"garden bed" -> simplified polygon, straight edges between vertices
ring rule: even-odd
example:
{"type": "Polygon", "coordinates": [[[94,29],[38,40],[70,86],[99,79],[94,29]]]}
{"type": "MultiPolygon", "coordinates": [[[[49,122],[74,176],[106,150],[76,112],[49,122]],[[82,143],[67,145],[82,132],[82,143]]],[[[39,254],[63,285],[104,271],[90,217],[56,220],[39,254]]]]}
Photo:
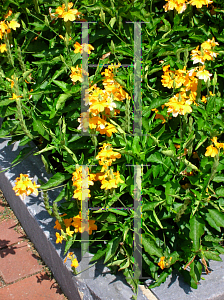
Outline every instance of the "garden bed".
{"type": "MultiPolygon", "coordinates": [[[[52,271],[57,281],[61,287],[65,295],[71,300],[112,299],[121,299],[123,300],[130,299],[133,294],[132,290],[125,282],[125,278],[122,274],[117,276],[111,275],[109,269],[99,263],[91,268],[89,274],[90,279],[83,279],[75,277],[71,271],[69,261],[66,266],[63,262],[63,256],[64,246],[60,246],[55,243],[55,231],[54,226],[55,220],[49,215],[45,209],[41,195],[37,196],[28,196],[23,200],[15,194],[12,188],[18,174],[23,173],[27,173],[36,180],[38,178],[45,181],[50,177],[46,172],[40,157],[30,157],[12,168],[11,163],[17,156],[19,152],[18,143],[7,146],[9,140],[4,139],[0,139],[0,170],[10,167],[7,171],[0,173],[0,186],[7,200],[24,229],[44,261],[52,271]]],[[[58,190],[48,192],[51,200],[57,197],[58,190]]],[[[73,249],[79,261],[80,255],[80,249],[73,249]]],[[[147,299],[140,290],[138,299],[143,300],[147,299]]],[[[77,270],[80,271],[85,262],[83,260],[77,270]]],[[[87,275],[83,272],[83,277],[87,275]]]]}
{"type": "MultiPolygon", "coordinates": [[[[116,276],[111,274],[109,270],[101,263],[96,264],[90,269],[89,274],[91,279],[82,279],[73,275],[69,263],[63,264],[63,254],[64,248],[55,243],[55,238],[54,219],[50,217],[45,209],[41,195],[35,197],[31,195],[26,197],[24,202],[20,197],[16,196],[12,188],[18,174],[27,172],[31,177],[38,178],[45,181],[51,177],[46,172],[40,157],[32,156],[12,168],[11,163],[17,156],[20,150],[17,143],[11,145],[7,145],[9,140],[5,139],[0,139],[0,166],[1,170],[11,168],[7,171],[0,173],[0,186],[6,198],[27,234],[35,246],[42,258],[51,270],[66,296],[72,300],[111,299],[118,299],[125,300],[130,299],[133,294],[132,289],[125,283],[125,277],[121,274],[116,276]]],[[[224,262],[210,261],[210,267],[211,272],[209,275],[203,274],[204,279],[199,285],[197,290],[194,290],[179,277],[178,273],[174,272],[169,277],[166,282],[151,290],[160,300],[197,299],[219,300],[224,298],[223,286],[224,280],[224,262]]],[[[144,296],[140,288],[139,293],[138,300],[153,299],[153,294],[149,293],[148,296],[144,296]]],[[[59,190],[49,191],[50,199],[55,199],[59,190]]],[[[79,249],[74,249],[76,255],[78,259],[81,257],[79,249]]],[[[79,272],[85,263],[83,259],[78,268],[79,272]]],[[[86,276],[84,271],[82,277],[86,276]]],[[[224,259],[224,254],[220,256],[224,259]]],[[[150,283],[150,279],[146,282],[150,283]]]]}

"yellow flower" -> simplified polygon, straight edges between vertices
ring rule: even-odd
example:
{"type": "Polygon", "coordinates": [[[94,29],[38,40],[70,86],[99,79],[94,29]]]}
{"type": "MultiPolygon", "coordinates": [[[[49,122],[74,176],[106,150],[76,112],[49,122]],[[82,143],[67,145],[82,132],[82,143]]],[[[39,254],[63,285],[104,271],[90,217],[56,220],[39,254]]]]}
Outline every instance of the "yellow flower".
{"type": "Polygon", "coordinates": [[[13,20],[9,22],[8,23],[8,27],[14,30],[15,30],[20,27],[20,25],[17,21],[13,20]]]}
{"type": "Polygon", "coordinates": [[[182,13],[187,7],[186,2],[186,0],[165,0],[169,2],[163,6],[166,12],[169,10],[171,10],[176,9],[178,13],[182,13]]]}
{"type": "Polygon", "coordinates": [[[101,172],[105,172],[103,171],[107,170],[108,166],[111,166],[113,161],[117,160],[116,159],[121,157],[121,154],[112,150],[111,144],[105,143],[104,143],[102,147],[99,148],[102,149],[95,158],[99,160],[99,164],[103,166],[101,170],[101,172]]]}
{"type": "Polygon", "coordinates": [[[223,148],[224,150],[224,143],[218,143],[217,141],[217,137],[214,137],[211,139],[212,141],[215,145],[215,147],[219,148],[223,148]]]}
{"type": "Polygon", "coordinates": [[[76,20],[76,16],[79,16],[77,15],[81,13],[77,12],[79,11],[75,9],[69,9],[68,11],[63,13],[62,15],[62,19],[63,18],[65,22],[70,21],[74,21],[76,20]]]}
{"type": "Polygon", "coordinates": [[[65,258],[64,260],[64,264],[67,260],[67,258],[73,259],[72,258],[73,252],[69,252],[65,258]]]}
{"type": "Polygon", "coordinates": [[[76,258],[72,260],[71,268],[72,267],[77,268],[79,265],[77,259],[76,258]]]}
{"type": "MultiPolygon", "coordinates": [[[[83,82],[82,71],[82,70],[78,65],[74,68],[75,67],[71,67],[71,70],[72,72],[70,76],[71,80],[74,82],[78,81],[83,82]]],[[[88,75],[88,73],[84,73],[83,71],[83,74],[88,75]]]]}
{"type": "Polygon", "coordinates": [[[20,177],[17,177],[16,180],[15,186],[13,189],[18,197],[20,195],[24,201],[26,194],[27,196],[30,195],[32,193],[36,195],[38,195],[38,187],[40,187],[40,185],[36,185],[36,184],[34,181],[32,184],[32,182],[28,175],[24,174],[20,174],[20,177]]]}
{"type": "Polygon", "coordinates": [[[7,31],[8,27],[6,23],[4,22],[6,21],[1,21],[0,24],[0,29],[2,33],[8,32],[7,31]]]}
{"type": "Polygon", "coordinates": [[[72,180],[73,182],[73,186],[74,186],[77,188],[74,190],[73,197],[79,200],[82,200],[86,198],[87,197],[91,197],[90,191],[88,187],[90,186],[88,185],[93,185],[94,183],[91,179],[91,177],[88,170],[88,172],[86,186],[84,186],[85,180],[83,180],[82,171],[82,166],[76,169],[76,170],[73,174],[72,180]]]}
{"type": "Polygon", "coordinates": [[[198,8],[202,8],[203,5],[207,5],[207,7],[209,3],[210,4],[214,2],[210,0],[190,0],[189,3],[190,4],[196,6],[198,8]]]}
{"type": "Polygon", "coordinates": [[[106,190],[114,188],[117,188],[117,185],[124,182],[120,177],[119,171],[115,172],[109,170],[103,175],[98,177],[101,182],[101,189],[106,189],[106,190]]]}
{"type": "Polygon", "coordinates": [[[0,47],[0,52],[2,53],[7,51],[6,44],[1,44],[0,47]]]}
{"type": "Polygon", "coordinates": [[[217,148],[211,145],[207,147],[206,150],[205,156],[209,156],[214,157],[218,154],[218,152],[217,148]]]}
{"type": "Polygon", "coordinates": [[[69,225],[66,229],[66,234],[71,237],[72,237],[72,236],[74,232],[75,231],[70,231],[70,227],[69,225]]]}
{"type": "Polygon", "coordinates": [[[60,243],[62,244],[63,238],[63,236],[59,236],[61,235],[57,232],[56,233],[56,238],[57,236],[56,242],[57,244],[60,243]]]}
{"type": "Polygon", "coordinates": [[[209,73],[210,72],[206,70],[205,71],[204,66],[201,68],[200,68],[196,75],[198,78],[204,80],[206,83],[208,79],[209,80],[211,79],[209,78],[213,75],[209,73]]]}
{"type": "Polygon", "coordinates": [[[168,113],[172,113],[173,117],[177,117],[178,115],[179,114],[184,115],[187,113],[193,112],[192,111],[192,109],[190,105],[192,104],[192,101],[190,100],[186,100],[186,96],[183,94],[178,94],[171,98],[170,98],[168,103],[165,103],[165,106],[168,106],[168,110],[167,111],[168,113]]]}
{"type": "Polygon", "coordinates": [[[22,96],[18,96],[14,93],[13,92],[13,97],[8,99],[13,100],[20,98],[22,98],[22,96]]]}
{"type": "Polygon", "coordinates": [[[59,18],[62,18],[62,16],[64,12],[65,8],[65,4],[63,4],[62,7],[58,7],[56,10],[56,14],[60,15],[59,16],[59,18]]]}
{"type": "MultiPolygon", "coordinates": [[[[60,38],[64,40],[66,39],[61,35],[59,35],[60,38]]],[[[69,37],[69,41],[73,38],[69,37]]]]}

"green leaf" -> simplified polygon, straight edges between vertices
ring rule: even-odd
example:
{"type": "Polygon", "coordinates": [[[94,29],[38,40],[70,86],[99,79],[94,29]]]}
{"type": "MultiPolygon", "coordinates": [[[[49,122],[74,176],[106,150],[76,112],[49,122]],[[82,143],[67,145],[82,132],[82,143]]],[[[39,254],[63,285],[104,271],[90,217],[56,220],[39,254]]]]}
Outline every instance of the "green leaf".
{"type": "Polygon", "coordinates": [[[154,283],[149,286],[149,290],[150,289],[157,287],[161,285],[161,283],[165,282],[167,277],[171,274],[172,269],[168,269],[170,270],[164,270],[161,275],[160,275],[158,280],[154,283]]]}
{"type": "Polygon", "coordinates": [[[14,100],[16,99],[11,100],[13,99],[8,99],[4,100],[1,100],[0,103],[0,107],[3,106],[9,105],[10,104],[16,101],[14,100]]]}
{"type": "Polygon", "coordinates": [[[193,261],[190,265],[190,275],[193,280],[194,280],[196,285],[197,285],[198,281],[199,282],[201,275],[202,270],[202,266],[200,262],[199,261],[197,262],[193,261]]]}
{"type": "Polygon", "coordinates": [[[99,249],[95,255],[91,258],[90,262],[92,262],[99,259],[103,256],[105,255],[106,251],[106,249],[99,249]]]}
{"type": "Polygon", "coordinates": [[[104,262],[105,263],[112,257],[115,255],[117,250],[122,237],[123,236],[116,236],[116,237],[112,239],[112,240],[108,242],[106,250],[106,254],[104,262]]]}
{"type": "Polygon", "coordinates": [[[217,225],[217,226],[224,227],[224,215],[222,211],[222,213],[215,209],[208,209],[208,211],[210,215],[217,225]]]}
{"type": "Polygon", "coordinates": [[[211,259],[217,261],[222,261],[222,260],[219,256],[218,254],[217,256],[217,253],[210,251],[206,251],[203,253],[204,255],[207,259],[211,259]]]}
{"type": "MultiPolygon", "coordinates": [[[[220,176],[218,175],[214,177],[212,181],[219,183],[220,182],[224,182],[224,176],[220,176]]],[[[216,190],[216,192],[217,192],[217,191],[216,190]]]]}
{"type": "Polygon", "coordinates": [[[202,218],[196,215],[194,215],[190,220],[190,232],[189,237],[192,239],[193,243],[193,249],[194,251],[198,251],[200,247],[200,239],[202,235],[204,232],[204,223],[202,218]]]}
{"type": "Polygon", "coordinates": [[[155,208],[156,207],[160,204],[164,202],[166,200],[161,200],[161,201],[149,203],[150,204],[143,204],[142,208],[142,212],[151,211],[153,211],[155,208]]]}
{"type": "Polygon", "coordinates": [[[58,99],[56,105],[56,110],[63,109],[64,106],[67,99],[68,99],[73,95],[71,94],[67,93],[69,94],[61,94],[58,99]]]}
{"type": "Polygon", "coordinates": [[[139,136],[134,136],[132,144],[132,150],[134,154],[139,154],[140,144],[139,146],[140,138],[139,136]]]}
{"type": "Polygon", "coordinates": [[[40,121],[42,120],[36,119],[37,118],[33,116],[33,130],[36,131],[42,136],[49,141],[50,139],[48,134],[43,124],[44,123],[40,121]]]}
{"type": "Polygon", "coordinates": [[[157,153],[152,154],[148,157],[147,162],[151,162],[161,164],[163,164],[162,158],[160,154],[161,153],[155,152],[157,153]]]}
{"type": "Polygon", "coordinates": [[[220,187],[222,188],[219,188],[215,191],[217,196],[220,197],[224,197],[224,187],[220,187]]]}
{"type": "Polygon", "coordinates": [[[206,136],[202,136],[200,140],[195,149],[196,150],[209,138],[206,136]]]}
{"type": "Polygon", "coordinates": [[[127,259],[126,258],[121,260],[116,260],[108,264],[107,263],[107,267],[112,266],[116,266],[114,265],[120,266],[123,261],[124,263],[127,259]]]}
{"type": "Polygon", "coordinates": [[[193,164],[185,158],[184,157],[184,161],[185,165],[196,171],[200,172],[200,170],[193,164]]]}
{"type": "Polygon", "coordinates": [[[75,233],[75,236],[71,237],[70,236],[68,241],[66,241],[65,251],[64,249],[64,256],[71,247],[74,241],[74,239],[76,235],[75,233]]]}
{"type": "Polygon", "coordinates": [[[216,223],[210,215],[210,214],[207,213],[206,216],[206,220],[210,226],[220,232],[221,232],[220,226],[219,228],[216,223]]]}
{"type": "Polygon", "coordinates": [[[111,27],[112,29],[116,21],[116,17],[113,17],[113,19],[112,17],[109,23],[109,24],[111,27]]]}
{"type": "Polygon", "coordinates": [[[57,172],[57,173],[52,176],[48,181],[48,182],[42,185],[41,186],[40,188],[44,190],[55,187],[67,180],[72,178],[71,174],[57,172]]]}
{"type": "Polygon", "coordinates": [[[149,237],[144,234],[142,236],[142,243],[145,250],[148,254],[153,255],[154,255],[160,258],[161,257],[163,256],[163,252],[162,252],[161,248],[159,248],[156,244],[154,240],[153,240],[149,237]]]}
{"type": "Polygon", "coordinates": [[[128,214],[128,212],[124,210],[114,209],[107,209],[107,211],[120,215],[127,216],[128,214]]]}
{"type": "Polygon", "coordinates": [[[64,91],[65,93],[70,91],[71,87],[71,85],[69,85],[66,83],[62,81],[53,80],[53,84],[54,83],[64,91]]]}

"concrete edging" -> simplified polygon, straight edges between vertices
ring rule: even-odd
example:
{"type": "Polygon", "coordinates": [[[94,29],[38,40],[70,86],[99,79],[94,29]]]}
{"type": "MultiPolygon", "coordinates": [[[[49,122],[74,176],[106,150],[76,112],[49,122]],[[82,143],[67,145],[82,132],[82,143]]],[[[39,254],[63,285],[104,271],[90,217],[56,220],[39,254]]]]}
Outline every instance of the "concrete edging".
{"type": "MultiPolygon", "coordinates": [[[[18,142],[8,146],[9,139],[0,139],[0,170],[8,169],[7,171],[0,173],[0,186],[6,198],[22,226],[44,261],[51,270],[62,290],[69,300],[124,300],[131,299],[133,293],[129,285],[125,282],[125,278],[122,274],[112,275],[109,270],[101,263],[95,265],[88,270],[91,279],[84,279],[74,276],[71,270],[69,261],[64,265],[63,258],[64,245],[55,243],[54,220],[45,210],[41,195],[35,197],[31,196],[27,197],[23,200],[15,194],[12,189],[16,178],[21,173],[28,174],[37,181],[38,178],[45,181],[51,177],[46,172],[40,157],[38,156],[31,156],[16,166],[11,167],[11,163],[15,159],[19,152],[24,147],[18,146],[18,142]]],[[[224,262],[210,261],[210,269],[213,270],[209,275],[203,274],[204,279],[196,290],[191,289],[175,271],[168,277],[167,281],[159,287],[152,289],[152,293],[148,290],[144,290],[144,286],[140,286],[138,300],[155,300],[156,298],[162,300],[185,300],[189,299],[204,300],[219,300],[224,299],[224,262]]],[[[86,264],[85,258],[81,260],[81,254],[79,249],[74,249],[74,252],[77,257],[80,264],[78,271],[86,264]]],[[[50,201],[58,196],[58,190],[54,190],[49,192],[50,201]]],[[[221,256],[223,260],[224,255],[221,256]]]]}

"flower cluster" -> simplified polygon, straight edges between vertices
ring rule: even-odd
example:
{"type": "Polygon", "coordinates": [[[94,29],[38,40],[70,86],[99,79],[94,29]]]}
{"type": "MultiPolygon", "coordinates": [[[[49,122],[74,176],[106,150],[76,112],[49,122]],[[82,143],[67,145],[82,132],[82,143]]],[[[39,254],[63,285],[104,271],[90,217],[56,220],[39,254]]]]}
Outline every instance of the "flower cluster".
{"type": "Polygon", "coordinates": [[[89,170],[86,178],[83,178],[82,166],[79,166],[73,174],[72,181],[73,181],[73,185],[75,188],[73,195],[73,197],[79,200],[83,200],[87,197],[91,197],[89,187],[89,185],[93,185],[95,183],[91,180],[95,179],[95,175],[93,174],[89,174],[89,170]]]}
{"type": "Polygon", "coordinates": [[[218,154],[218,149],[223,148],[224,150],[224,143],[218,143],[217,141],[217,137],[213,137],[211,140],[215,146],[211,145],[206,148],[206,151],[205,156],[209,156],[214,157],[218,154]]]}
{"type": "Polygon", "coordinates": [[[86,73],[86,72],[81,69],[83,68],[79,68],[78,64],[76,67],[71,67],[71,73],[70,77],[73,83],[73,84],[77,81],[83,82],[83,74],[86,75],[88,75],[88,73],[86,73]]]}
{"type": "Polygon", "coordinates": [[[162,270],[165,268],[169,268],[171,264],[172,258],[171,256],[168,261],[165,259],[165,256],[162,256],[160,259],[160,260],[158,264],[162,270]]]}
{"type": "Polygon", "coordinates": [[[71,265],[71,267],[77,268],[79,265],[77,259],[76,260],[75,256],[73,252],[69,252],[64,260],[64,263],[66,263],[68,257],[72,262],[71,265]]]}
{"type": "Polygon", "coordinates": [[[85,223],[82,219],[81,210],[78,215],[72,218],[67,219],[63,219],[64,225],[65,223],[66,230],[64,231],[61,227],[60,223],[56,219],[54,228],[61,231],[61,236],[57,231],[56,234],[56,243],[62,243],[63,240],[67,240],[67,237],[72,237],[74,233],[83,233],[84,231],[88,231],[91,236],[93,230],[97,230],[97,225],[95,224],[95,220],[89,220],[88,218],[88,223],[85,223]],[[75,230],[70,230],[71,225],[74,229],[75,230]]]}
{"type": "Polygon", "coordinates": [[[202,8],[203,5],[207,5],[213,3],[213,1],[211,0],[176,0],[165,0],[168,2],[163,6],[166,12],[170,10],[174,10],[174,9],[179,13],[181,13],[185,11],[187,7],[187,4],[189,4],[193,6],[196,6],[196,8],[202,8]]]}
{"type": "Polygon", "coordinates": [[[99,163],[102,167],[101,172],[103,172],[108,169],[108,166],[111,166],[112,162],[116,160],[117,158],[121,158],[121,154],[112,150],[111,144],[105,143],[104,143],[102,147],[99,148],[102,149],[95,158],[99,160],[99,163]]]}
{"type": "Polygon", "coordinates": [[[13,187],[13,189],[18,197],[20,195],[24,201],[26,194],[27,196],[30,195],[32,193],[36,195],[37,197],[38,193],[38,187],[40,187],[40,185],[36,185],[36,183],[31,181],[32,178],[29,178],[29,176],[25,174],[20,174],[20,177],[17,177],[16,180],[15,187],[13,187]]]}
{"type": "Polygon", "coordinates": [[[83,53],[83,51],[86,52],[88,52],[89,55],[93,49],[94,51],[94,47],[92,45],[88,44],[84,44],[80,45],[77,41],[74,45],[75,51],[74,49],[74,53],[83,53]]]}
{"type": "Polygon", "coordinates": [[[214,56],[216,58],[218,54],[218,53],[213,52],[216,45],[219,45],[215,40],[213,36],[212,40],[209,39],[201,44],[201,50],[199,50],[199,44],[195,49],[191,51],[192,61],[193,59],[193,64],[199,63],[204,64],[206,60],[210,61],[213,60],[214,56]]]}
{"type": "MultiPolygon", "coordinates": [[[[86,94],[84,99],[86,107],[88,104],[89,106],[88,112],[81,113],[81,118],[78,119],[80,125],[77,129],[83,129],[83,131],[87,131],[88,127],[94,132],[98,131],[101,134],[105,134],[109,137],[111,137],[112,133],[118,132],[114,125],[107,121],[111,117],[112,117],[120,112],[116,109],[116,105],[115,101],[122,101],[125,99],[130,99],[130,96],[125,92],[120,84],[116,82],[114,78],[113,69],[115,66],[111,65],[103,72],[101,74],[105,76],[103,83],[104,89],[101,89],[95,85],[86,90],[86,94]]],[[[121,65],[116,66],[118,67],[121,65]]]]}
{"type": "Polygon", "coordinates": [[[99,164],[103,166],[100,173],[94,174],[96,175],[94,180],[97,181],[97,180],[101,181],[101,189],[105,189],[106,190],[114,188],[117,188],[118,184],[125,182],[120,178],[120,174],[119,171],[115,172],[112,171],[114,170],[107,168],[112,165],[112,162],[121,157],[121,154],[112,150],[111,144],[104,143],[102,147],[100,148],[102,149],[95,158],[99,160],[99,164]]]}
{"type": "MultiPolygon", "coordinates": [[[[70,2],[68,4],[68,8],[66,11],[66,7],[65,4],[62,4],[62,7],[59,7],[57,8],[55,13],[58,15],[58,18],[63,18],[65,22],[71,21],[75,21],[79,16],[81,13],[76,9],[72,9],[74,3],[70,2]]],[[[51,16],[53,15],[54,18],[54,16],[52,13],[51,16]]]]}
{"type": "MultiPolygon", "coordinates": [[[[201,44],[201,51],[198,51],[199,46],[191,52],[192,58],[194,64],[199,62],[199,63],[203,64],[190,70],[186,70],[186,65],[183,69],[175,70],[170,70],[170,65],[164,66],[163,69],[164,75],[163,73],[161,82],[164,87],[176,89],[180,88],[180,92],[175,95],[164,105],[168,107],[167,113],[172,113],[173,117],[177,117],[179,115],[177,114],[184,115],[192,112],[191,104],[199,105],[196,101],[197,96],[198,84],[199,80],[208,81],[212,75],[205,68],[204,64],[205,60],[213,60],[213,57],[216,57],[218,55],[213,50],[218,43],[216,43],[213,37],[212,40],[208,40],[201,44]]],[[[205,103],[206,99],[205,96],[200,100],[205,103]]]]}
{"type": "MultiPolygon", "coordinates": [[[[7,21],[6,19],[7,19],[12,15],[12,11],[11,8],[5,17],[5,20],[2,21],[0,21],[0,39],[2,40],[4,36],[10,33],[12,28],[14,30],[15,30],[20,27],[20,25],[16,20],[12,19],[11,21],[7,21]]],[[[6,44],[0,44],[0,52],[2,53],[7,51],[6,44]]]]}

